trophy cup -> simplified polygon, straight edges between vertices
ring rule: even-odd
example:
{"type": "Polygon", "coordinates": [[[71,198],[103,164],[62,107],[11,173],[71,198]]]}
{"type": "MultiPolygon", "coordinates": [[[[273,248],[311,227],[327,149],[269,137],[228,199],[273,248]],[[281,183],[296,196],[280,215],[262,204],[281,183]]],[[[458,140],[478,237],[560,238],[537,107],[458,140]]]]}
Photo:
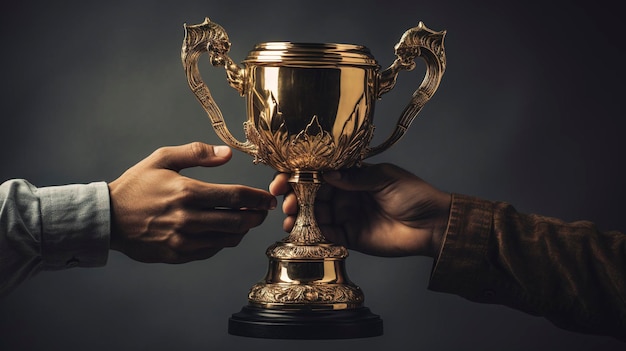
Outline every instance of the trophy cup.
{"type": "Polygon", "coordinates": [[[422,22],[405,32],[395,47],[396,60],[383,72],[367,47],[349,44],[270,42],[256,44],[240,67],[229,57],[230,41],[223,27],[206,18],[202,24],[186,25],[181,57],[190,88],[208,115],[217,134],[226,144],[254,157],[254,163],[264,163],[279,171],[291,174],[289,181],[297,197],[299,209],[294,227],[288,236],[266,248],[269,265],[266,277],[250,288],[247,305],[229,319],[229,334],[265,338],[292,339],[333,339],[371,337],[383,334],[382,319],[364,306],[364,293],[347,276],[345,266],[348,250],[326,240],[316,222],[313,207],[316,193],[323,182],[321,172],[361,165],[361,161],[387,149],[401,138],[413,120],[438,87],[446,65],[443,43],[445,31],[437,32],[428,29],[422,22]],[[399,71],[414,69],[416,57],[421,57],[426,63],[425,77],[402,113],[392,134],[378,146],[369,147],[374,132],[373,117],[375,101],[394,87],[399,71]],[[206,51],[212,65],[225,67],[228,83],[246,98],[247,120],[242,124],[247,140],[242,143],[229,132],[221,112],[201,76],[198,67],[199,56],[206,51]]]}

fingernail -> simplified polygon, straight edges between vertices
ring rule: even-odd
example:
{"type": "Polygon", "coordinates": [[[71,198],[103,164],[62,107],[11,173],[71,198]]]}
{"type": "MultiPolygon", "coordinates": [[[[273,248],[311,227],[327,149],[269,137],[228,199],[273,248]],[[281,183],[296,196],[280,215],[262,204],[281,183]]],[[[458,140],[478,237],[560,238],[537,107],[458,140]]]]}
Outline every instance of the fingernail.
{"type": "Polygon", "coordinates": [[[329,171],[324,173],[324,178],[328,180],[340,180],[341,178],[341,173],[338,171],[329,171]]]}
{"type": "Polygon", "coordinates": [[[270,202],[270,210],[272,210],[276,208],[277,206],[277,199],[274,197],[273,197],[270,202]]]}
{"type": "Polygon", "coordinates": [[[213,146],[213,149],[215,156],[222,157],[228,155],[230,149],[228,146],[222,145],[216,145],[218,146],[213,146]]]}

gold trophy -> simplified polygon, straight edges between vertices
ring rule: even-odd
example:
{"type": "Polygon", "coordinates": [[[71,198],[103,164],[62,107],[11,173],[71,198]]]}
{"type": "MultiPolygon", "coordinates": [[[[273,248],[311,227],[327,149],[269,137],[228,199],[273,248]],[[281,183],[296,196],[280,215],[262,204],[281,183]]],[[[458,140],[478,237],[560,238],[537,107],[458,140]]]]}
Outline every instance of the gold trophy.
{"type": "Polygon", "coordinates": [[[345,268],[348,249],[325,240],[316,222],[313,207],[316,193],[323,182],[321,174],[325,171],[357,166],[365,159],[384,151],[400,139],[416,116],[439,86],[446,64],[443,42],[445,31],[434,32],[421,23],[405,32],[395,47],[396,60],[383,72],[367,47],[349,44],[270,42],[256,44],[240,67],[227,55],[231,44],[225,30],[207,18],[202,24],[186,26],[181,56],[189,86],[208,115],[217,134],[226,144],[254,157],[254,163],[264,163],[279,171],[291,174],[289,181],[297,197],[299,209],[294,228],[289,235],[268,248],[269,267],[265,278],[253,286],[248,295],[249,304],[229,318],[229,334],[242,336],[287,339],[334,339],[372,337],[383,334],[382,319],[364,306],[364,295],[360,288],[349,280],[345,268]],[[399,71],[414,69],[416,57],[421,57],[426,63],[425,77],[401,115],[393,132],[386,141],[375,147],[369,146],[374,131],[373,116],[375,101],[394,87],[399,71]],[[246,142],[238,141],[228,130],[222,114],[198,70],[198,58],[206,51],[213,66],[224,66],[229,84],[245,97],[247,105],[247,119],[243,124],[246,142]]]}

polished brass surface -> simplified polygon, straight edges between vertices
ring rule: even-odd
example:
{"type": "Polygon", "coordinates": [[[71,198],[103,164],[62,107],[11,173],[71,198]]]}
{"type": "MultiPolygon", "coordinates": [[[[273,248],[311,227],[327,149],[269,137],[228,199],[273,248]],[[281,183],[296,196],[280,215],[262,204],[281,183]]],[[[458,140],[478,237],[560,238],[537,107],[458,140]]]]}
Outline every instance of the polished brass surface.
{"type": "Polygon", "coordinates": [[[309,309],[342,309],[360,306],[364,299],[362,291],[348,279],[345,269],[345,259],[348,255],[348,251],[342,246],[326,243],[319,243],[311,245],[306,245],[290,242],[286,239],[269,247],[266,253],[269,258],[269,267],[265,279],[253,286],[249,294],[249,301],[254,305],[270,308],[300,308],[305,307],[309,309]]]}
{"type": "Polygon", "coordinates": [[[353,308],[362,305],[364,297],[360,288],[348,280],[343,259],[307,260],[298,259],[294,260],[270,258],[269,268],[265,279],[253,286],[249,294],[249,301],[254,305],[267,308],[295,309],[299,308],[316,309],[340,309],[353,308]]]}
{"type": "Polygon", "coordinates": [[[395,47],[396,60],[383,72],[367,47],[352,44],[271,42],[257,44],[239,66],[228,55],[231,43],[224,29],[207,18],[202,24],[186,26],[181,56],[189,86],[208,115],[217,134],[227,145],[253,156],[255,163],[264,163],[279,171],[291,174],[289,181],[298,199],[299,210],[293,230],[288,236],[268,248],[269,268],[265,279],[253,286],[249,294],[250,305],[273,309],[351,309],[361,307],[364,299],[362,290],[348,279],[345,269],[347,250],[326,240],[315,220],[313,205],[317,191],[322,183],[322,172],[360,165],[363,160],[384,151],[400,139],[424,105],[432,96],[439,86],[446,64],[443,42],[445,32],[430,31],[423,23],[406,31],[395,47]],[[414,69],[417,56],[426,62],[426,75],[401,115],[392,134],[380,145],[370,147],[374,131],[373,116],[375,102],[394,87],[399,71],[414,69]],[[242,143],[231,134],[218,107],[198,70],[198,60],[202,53],[207,53],[212,65],[225,67],[228,83],[246,98],[247,118],[243,126],[247,140],[242,143]]]}

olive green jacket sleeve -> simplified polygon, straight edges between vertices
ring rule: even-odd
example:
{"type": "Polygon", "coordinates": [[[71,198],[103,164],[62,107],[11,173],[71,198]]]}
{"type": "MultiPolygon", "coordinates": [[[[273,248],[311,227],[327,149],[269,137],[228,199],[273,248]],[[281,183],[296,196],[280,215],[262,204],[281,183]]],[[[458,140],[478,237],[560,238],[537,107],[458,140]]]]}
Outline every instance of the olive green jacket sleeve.
{"type": "Polygon", "coordinates": [[[626,235],[617,231],[601,232],[592,223],[585,221],[567,223],[558,219],[531,214],[519,214],[509,203],[493,202],[454,193],[447,231],[438,257],[435,261],[429,286],[430,290],[456,294],[472,301],[505,305],[533,315],[543,316],[559,327],[577,332],[613,336],[626,342],[626,235]]]}

